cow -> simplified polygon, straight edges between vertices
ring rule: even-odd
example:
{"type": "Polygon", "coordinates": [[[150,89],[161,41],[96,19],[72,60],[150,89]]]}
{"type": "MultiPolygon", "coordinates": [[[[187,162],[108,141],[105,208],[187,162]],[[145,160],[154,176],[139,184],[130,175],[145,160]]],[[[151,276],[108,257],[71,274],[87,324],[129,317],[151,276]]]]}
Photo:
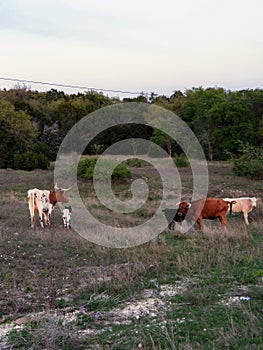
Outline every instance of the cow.
{"type": "Polygon", "coordinates": [[[224,198],[225,201],[234,201],[237,203],[233,204],[232,211],[235,212],[243,212],[244,219],[246,224],[249,225],[248,216],[248,215],[256,206],[258,204],[256,203],[261,201],[261,198],[251,197],[242,197],[238,198],[224,198]]]}
{"type": "Polygon", "coordinates": [[[225,201],[219,198],[205,198],[203,199],[199,199],[192,202],[181,202],[174,218],[174,221],[178,222],[182,222],[185,218],[196,222],[200,230],[204,229],[203,228],[203,219],[207,219],[211,220],[215,219],[219,219],[222,226],[226,229],[227,225],[226,214],[230,207],[230,214],[232,211],[232,206],[236,201],[225,201]]]}
{"type": "Polygon", "coordinates": [[[67,229],[71,228],[70,224],[71,222],[72,209],[71,206],[68,206],[63,209],[62,215],[64,228],[68,228],[67,229]]]}
{"type": "Polygon", "coordinates": [[[58,188],[56,183],[54,191],[46,190],[40,190],[36,188],[28,190],[28,194],[27,198],[28,200],[29,208],[31,219],[31,227],[34,228],[35,224],[35,214],[38,214],[41,227],[44,228],[44,224],[50,227],[50,221],[51,213],[54,207],[57,202],[66,203],[69,201],[64,193],[70,189],[66,189],[58,188]],[[44,217],[44,223],[43,222],[43,215],[44,217]]]}
{"type": "Polygon", "coordinates": [[[36,188],[35,188],[33,189],[28,190],[28,200],[29,208],[31,219],[31,227],[33,228],[35,225],[35,214],[38,214],[41,227],[44,228],[43,217],[43,213],[44,215],[45,224],[47,225],[47,213],[49,210],[49,191],[45,190],[40,190],[36,188]]]}

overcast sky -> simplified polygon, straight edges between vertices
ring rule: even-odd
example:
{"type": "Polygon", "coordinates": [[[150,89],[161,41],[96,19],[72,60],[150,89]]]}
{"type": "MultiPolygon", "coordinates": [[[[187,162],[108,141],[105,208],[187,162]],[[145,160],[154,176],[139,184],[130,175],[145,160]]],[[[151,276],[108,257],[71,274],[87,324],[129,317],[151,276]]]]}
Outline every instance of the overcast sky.
{"type": "MultiPolygon", "coordinates": [[[[183,90],[199,86],[216,86],[233,90],[247,88],[263,88],[263,27],[262,22],[263,0],[134,0],[130,1],[120,0],[0,0],[0,40],[1,44],[0,65],[0,77],[6,77],[78,85],[108,89],[163,94],[170,95],[175,90],[183,90]]],[[[0,88],[8,88],[15,84],[0,80],[0,88]]],[[[31,88],[39,90],[39,86],[31,84],[31,88]]]]}

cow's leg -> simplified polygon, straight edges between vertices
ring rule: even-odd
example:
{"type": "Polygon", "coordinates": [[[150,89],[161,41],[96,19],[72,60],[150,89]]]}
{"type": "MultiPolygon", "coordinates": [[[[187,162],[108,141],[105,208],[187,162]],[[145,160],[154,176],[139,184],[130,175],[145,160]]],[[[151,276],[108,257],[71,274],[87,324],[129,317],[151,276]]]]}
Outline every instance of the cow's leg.
{"type": "Polygon", "coordinates": [[[50,217],[50,213],[47,213],[47,225],[50,226],[51,224],[50,217]]]}
{"type": "Polygon", "coordinates": [[[28,202],[30,215],[31,223],[31,228],[34,228],[35,224],[34,209],[34,202],[33,200],[34,198],[31,194],[28,198],[28,202]]]}
{"type": "Polygon", "coordinates": [[[44,228],[43,219],[43,212],[42,205],[39,199],[39,197],[36,202],[36,210],[34,210],[38,213],[39,217],[39,221],[42,228],[44,228]]]}
{"type": "Polygon", "coordinates": [[[29,208],[30,212],[31,222],[31,228],[34,228],[35,224],[35,218],[34,207],[32,211],[32,208],[29,208]]]}
{"type": "Polygon", "coordinates": [[[175,221],[174,220],[170,222],[168,226],[169,231],[170,230],[174,230],[175,228],[175,221]]]}
{"type": "Polygon", "coordinates": [[[44,228],[43,219],[43,213],[40,207],[39,207],[38,211],[39,217],[39,221],[42,228],[44,228]]]}
{"type": "Polygon", "coordinates": [[[42,228],[44,228],[43,219],[43,215],[39,215],[39,221],[42,228]]]}
{"type": "Polygon", "coordinates": [[[48,224],[50,227],[51,223],[51,211],[49,211],[48,214],[48,224]]]}
{"type": "Polygon", "coordinates": [[[197,224],[199,229],[202,230],[203,228],[202,222],[202,218],[199,217],[197,220],[197,224]]]}
{"type": "Polygon", "coordinates": [[[222,215],[219,216],[219,219],[221,224],[224,228],[225,230],[227,227],[227,223],[226,216],[222,214],[222,215]]]}
{"type": "Polygon", "coordinates": [[[248,217],[248,213],[244,211],[243,213],[244,219],[246,224],[249,225],[248,217]]]}
{"type": "Polygon", "coordinates": [[[50,203],[49,205],[48,214],[48,224],[50,227],[51,223],[51,214],[54,206],[50,203]]]}
{"type": "Polygon", "coordinates": [[[31,228],[34,228],[35,224],[35,220],[34,216],[35,215],[31,216],[31,228]]]}
{"type": "Polygon", "coordinates": [[[47,211],[43,211],[44,223],[45,226],[47,226],[47,220],[48,222],[47,217],[47,211]]]}

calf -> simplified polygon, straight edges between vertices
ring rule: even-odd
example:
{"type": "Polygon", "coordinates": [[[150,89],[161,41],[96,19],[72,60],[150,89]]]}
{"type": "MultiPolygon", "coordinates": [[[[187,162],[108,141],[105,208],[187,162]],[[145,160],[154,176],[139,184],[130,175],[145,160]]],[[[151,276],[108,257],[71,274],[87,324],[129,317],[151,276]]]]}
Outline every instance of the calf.
{"type": "Polygon", "coordinates": [[[31,227],[34,228],[35,224],[35,214],[38,214],[41,227],[44,228],[44,224],[50,226],[51,213],[54,207],[57,202],[66,203],[68,202],[65,192],[70,189],[66,189],[58,188],[56,184],[55,191],[44,190],[40,190],[36,188],[28,190],[28,200],[29,208],[31,219],[31,227]],[[43,224],[43,217],[44,215],[44,222],[43,224]]]}
{"type": "Polygon", "coordinates": [[[67,207],[66,206],[63,210],[63,222],[64,228],[68,228],[67,229],[71,228],[70,224],[71,220],[72,210],[71,206],[67,207]]]}
{"type": "Polygon", "coordinates": [[[261,200],[260,198],[252,197],[242,197],[240,198],[224,198],[225,201],[235,201],[235,204],[233,204],[232,211],[235,212],[243,212],[244,219],[246,224],[249,225],[248,217],[248,213],[250,213],[256,206],[257,202],[260,202],[261,200]]]}
{"type": "Polygon", "coordinates": [[[215,198],[204,198],[206,199],[201,199],[193,201],[192,203],[188,202],[180,202],[178,210],[174,218],[174,220],[178,222],[182,222],[186,218],[197,223],[199,229],[203,229],[203,219],[207,219],[211,220],[215,219],[219,219],[222,226],[226,229],[227,223],[226,218],[226,214],[230,206],[230,213],[232,210],[232,206],[236,201],[224,201],[223,199],[215,198]]]}

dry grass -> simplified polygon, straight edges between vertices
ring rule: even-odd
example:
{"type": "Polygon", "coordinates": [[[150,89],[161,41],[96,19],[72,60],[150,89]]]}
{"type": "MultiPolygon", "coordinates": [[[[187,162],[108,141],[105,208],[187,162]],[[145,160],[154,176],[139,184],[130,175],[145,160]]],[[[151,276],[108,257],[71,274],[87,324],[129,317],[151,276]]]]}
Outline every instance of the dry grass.
{"type": "MultiPolygon", "coordinates": [[[[216,221],[204,221],[205,230],[191,235],[167,231],[145,244],[130,249],[113,249],[93,244],[72,231],[63,229],[61,214],[58,208],[54,209],[52,226],[43,230],[38,226],[31,230],[26,195],[28,188],[52,188],[52,172],[39,171],[31,172],[0,170],[0,261],[1,265],[0,278],[0,343],[7,348],[26,349],[170,349],[209,349],[226,347],[235,349],[260,348],[262,341],[253,339],[254,334],[259,337],[262,305],[262,278],[263,210],[261,205],[252,213],[250,227],[245,226],[242,214],[228,218],[228,230],[224,232],[216,221]],[[250,304],[241,304],[239,295],[248,295],[253,298],[250,304]],[[222,304],[221,300],[234,300],[239,302],[222,304]],[[213,345],[206,347],[208,338],[213,345]],[[207,328],[205,337],[203,328],[207,328]]],[[[145,206],[132,215],[114,214],[100,204],[90,183],[80,181],[80,189],[86,205],[96,217],[111,225],[131,227],[145,221],[154,214],[160,200],[162,190],[158,176],[150,167],[134,169],[134,179],[144,175],[151,187],[149,197],[145,206]]],[[[237,196],[250,195],[262,197],[262,183],[232,176],[228,163],[211,163],[209,167],[210,179],[209,196],[237,196]]],[[[192,176],[189,168],[180,169],[184,198],[189,199],[192,176]]],[[[120,199],[129,198],[129,182],[117,184],[114,190],[120,199]]],[[[88,227],[88,232],[95,234],[94,228],[88,227]]]]}

